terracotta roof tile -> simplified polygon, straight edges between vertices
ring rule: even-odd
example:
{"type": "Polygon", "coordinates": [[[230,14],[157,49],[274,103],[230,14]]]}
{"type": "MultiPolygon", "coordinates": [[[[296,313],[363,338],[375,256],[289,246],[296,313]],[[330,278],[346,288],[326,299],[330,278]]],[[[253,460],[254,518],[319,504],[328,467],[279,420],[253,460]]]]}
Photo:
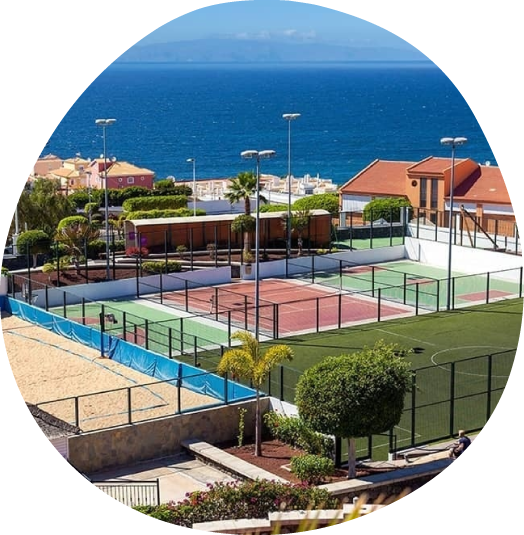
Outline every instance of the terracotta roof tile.
{"type": "Polygon", "coordinates": [[[339,189],[341,193],[381,195],[405,195],[406,174],[407,169],[415,164],[415,162],[376,160],[339,189]]]}
{"type": "Polygon", "coordinates": [[[511,200],[501,173],[500,168],[492,166],[479,166],[475,172],[455,188],[454,197],[458,200],[462,200],[466,202],[502,204],[511,204],[511,200]]]}
{"type": "Polygon", "coordinates": [[[108,176],[111,177],[119,176],[146,175],[151,175],[155,173],[148,169],[138,167],[134,165],[127,162],[122,162],[118,161],[116,162],[107,162],[111,165],[108,165],[108,176]]]}
{"type": "MultiPolygon", "coordinates": [[[[394,196],[405,195],[406,181],[407,174],[442,175],[451,168],[451,158],[444,158],[430,157],[420,162],[400,162],[376,160],[340,188],[342,194],[351,194],[377,196],[389,195],[394,196]]],[[[508,192],[499,168],[494,166],[483,166],[475,164],[471,159],[455,159],[456,166],[466,166],[464,170],[473,169],[472,173],[456,187],[454,195],[459,201],[475,203],[512,204],[508,192]]]]}

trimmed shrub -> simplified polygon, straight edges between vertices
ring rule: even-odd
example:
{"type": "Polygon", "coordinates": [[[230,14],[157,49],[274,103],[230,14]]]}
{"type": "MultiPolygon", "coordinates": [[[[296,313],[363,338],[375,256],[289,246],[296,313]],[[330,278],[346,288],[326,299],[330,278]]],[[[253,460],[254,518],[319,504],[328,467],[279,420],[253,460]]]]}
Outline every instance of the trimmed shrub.
{"type": "Polygon", "coordinates": [[[123,202],[122,206],[124,210],[129,212],[138,211],[163,210],[173,210],[187,207],[187,197],[179,195],[168,195],[170,196],[150,197],[141,197],[129,199],[123,202]]]}
{"type": "Polygon", "coordinates": [[[317,455],[307,454],[291,458],[291,472],[298,477],[301,481],[310,485],[317,485],[323,482],[325,478],[333,475],[335,468],[334,461],[331,459],[317,455]]]}
{"type": "Polygon", "coordinates": [[[339,198],[337,193],[324,193],[322,194],[317,194],[304,197],[294,202],[292,207],[293,211],[300,210],[308,210],[323,209],[334,215],[338,214],[339,208],[339,198]]]}
{"type": "Polygon", "coordinates": [[[147,272],[152,273],[158,274],[163,273],[170,273],[179,272],[182,270],[182,266],[180,262],[176,261],[167,261],[167,263],[164,261],[147,261],[142,264],[142,269],[147,272]]]}
{"type": "Polygon", "coordinates": [[[298,447],[310,454],[320,455],[328,458],[332,458],[334,453],[334,442],[331,437],[315,432],[310,428],[298,417],[281,415],[273,411],[264,414],[264,422],[272,437],[293,447],[298,447]]]}
{"type": "Polygon", "coordinates": [[[401,207],[411,207],[411,203],[407,199],[399,197],[392,197],[390,198],[378,198],[371,201],[364,207],[363,216],[364,221],[376,221],[382,219],[388,222],[400,221],[401,207]]]}
{"type": "Polygon", "coordinates": [[[70,216],[65,218],[61,220],[58,224],[57,230],[59,231],[65,228],[70,227],[74,227],[75,225],[84,224],[89,222],[88,218],[82,215],[77,215],[75,216],[70,216]]]}
{"type": "MultiPolygon", "coordinates": [[[[193,215],[193,210],[186,208],[179,208],[172,210],[146,210],[148,211],[141,210],[133,211],[126,214],[126,220],[149,219],[163,218],[174,217],[189,217],[193,215]]],[[[199,216],[206,215],[206,211],[202,209],[196,209],[196,215],[199,216]]]]}

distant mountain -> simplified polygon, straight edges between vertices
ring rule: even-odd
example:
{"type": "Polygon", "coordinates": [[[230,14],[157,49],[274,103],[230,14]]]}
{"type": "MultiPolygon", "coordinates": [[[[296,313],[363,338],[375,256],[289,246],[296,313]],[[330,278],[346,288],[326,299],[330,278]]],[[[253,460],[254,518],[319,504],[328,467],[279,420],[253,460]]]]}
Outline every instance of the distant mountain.
{"type": "Polygon", "coordinates": [[[295,43],[257,40],[225,39],[202,39],[196,40],[134,46],[124,53],[116,62],[138,62],[145,63],[168,62],[195,63],[248,62],[262,63],[319,62],[373,61],[422,61],[428,58],[414,48],[407,49],[366,46],[350,46],[310,43],[299,44],[295,43]]]}

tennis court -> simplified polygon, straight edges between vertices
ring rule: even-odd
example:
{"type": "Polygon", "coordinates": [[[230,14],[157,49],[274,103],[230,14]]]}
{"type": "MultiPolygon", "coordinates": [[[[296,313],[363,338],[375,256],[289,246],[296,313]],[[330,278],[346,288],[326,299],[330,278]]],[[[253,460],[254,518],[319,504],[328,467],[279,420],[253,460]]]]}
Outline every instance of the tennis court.
{"type": "MultiPolygon", "coordinates": [[[[355,266],[348,263],[341,263],[336,270],[328,272],[317,272],[311,275],[317,283],[348,291],[359,292],[371,292],[375,296],[380,291],[381,298],[434,310],[439,310],[445,307],[447,302],[448,270],[421,263],[406,260],[363,266],[355,266]]],[[[451,295],[453,307],[468,306],[476,303],[492,301],[501,298],[519,297],[519,269],[514,269],[491,274],[485,273],[472,275],[454,271],[451,275],[452,279],[451,295]]]]}
{"type": "MultiPolygon", "coordinates": [[[[335,289],[296,280],[274,279],[259,280],[259,325],[260,331],[273,338],[304,332],[314,332],[341,327],[347,325],[379,320],[385,318],[402,317],[413,314],[412,309],[399,304],[381,303],[370,295],[339,292],[335,289]]],[[[256,321],[256,309],[255,302],[256,282],[244,281],[237,283],[172,292],[162,294],[164,301],[198,314],[207,314],[219,321],[229,324],[233,323],[246,330],[254,329],[256,321]]]]}
{"type": "Polygon", "coordinates": [[[161,354],[166,354],[168,347],[170,356],[196,350],[207,350],[217,345],[228,345],[228,332],[220,325],[205,318],[194,318],[182,311],[166,307],[152,301],[143,299],[130,299],[128,300],[109,300],[97,302],[91,302],[54,308],[49,311],[74,321],[97,328],[103,328],[106,333],[147,348],[161,354]]]}

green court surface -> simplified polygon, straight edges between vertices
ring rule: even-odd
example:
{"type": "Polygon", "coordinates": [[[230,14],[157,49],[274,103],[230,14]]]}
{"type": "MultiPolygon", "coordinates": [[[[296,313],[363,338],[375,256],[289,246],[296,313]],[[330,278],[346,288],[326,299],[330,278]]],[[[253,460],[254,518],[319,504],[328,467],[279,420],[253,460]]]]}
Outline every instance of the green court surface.
{"type": "MultiPolygon", "coordinates": [[[[435,311],[441,310],[446,306],[448,290],[447,270],[412,261],[397,261],[361,267],[344,265],[341,272],[323,272],[315,273],[314,282],[349,291],[362,292],[386,299],[435,311]]],[[[452,272],[451,300],[453,307],[469,306],[474,303],[483,302],[500,297],[520,296],[519,268],[498,273],[469,275],[458,272],[452,272]]]]}
{"type": "MultiPolygon", "coordinates": [[[[108,300],[105,301],[67,306],[65,315],[70,319],[100,329],[100,315],[103,309],[104,315],[113,315],[115,322],[105,321],[105,332],[114,336],[118,336],[134,343],[144,346],[147,339],[147,348],[158,353],[171,356],[181,353],[194,353],[196,348],[199,352],[219,344],[228,345],[228,332],[213,325],[204,319],[183,316],[180,311],[154,303],[147,304],[143,301],[131,300],[108,300]]],[[[64,317],[64,307],[56,307],[50,311],[64,317]]]]}
{"type": "MultiPolygon", "coordinates": [[[[522,299],[514,299],[442,313],[438,313],[342,329],[336,331],[292,337],[284,341],[291,347],[295,356],[290,366],[275,372],[265,387],[272,395],[293,403],[296,383],[303,371],[326,357],[355,352],[382,339],[389,343],[394,342],[412,351],[407,357],[416,373],[414,393],[408,394],[402,419],[394,431],[394,440],[398,448],[407,447],[415,443],[427,443],[452,435],[459,427],[468,430],[482,428],[498,401],[509,376],[519,338],[522,316],[522,299]]],[[[374,437],[373,458],[386,458],[390,437],[374,437]]],[[[367,439],[359,441],[359,455],[366,456],[369,446],[367,439]]],[[[273,341],[263,345],[267,348],[273,341]]]]}
{"type": "Polygon", "coordinates": [[[408,349],[416,349],[408,356],[413,368],[420,368],[433,365],[437,362],[461,360],[475,356],[517,347],[521,325],[522,311],[522,299],[515,299],[446,312],[429,314],[384,322],[368,324],[326,332],[301,335],[263,344],[267,346],[276,343],[284,343],[293,349],[295,357],[290,365],[300,373],[327,356],[337,355],[358,351],[367,346],[372,346],[377,341],[383,339],[389,342],[395,342],[408,349]]]}
{"type": "Polygon", "coordinates": [[[371,239],[355,239],[351,240],[349,239],[332,242],[331,246],[342,250],[350,248],[359,250],[394,246],[397,245],[401,245],[405,242],[403,237],[379,237],[371,239]]]}

